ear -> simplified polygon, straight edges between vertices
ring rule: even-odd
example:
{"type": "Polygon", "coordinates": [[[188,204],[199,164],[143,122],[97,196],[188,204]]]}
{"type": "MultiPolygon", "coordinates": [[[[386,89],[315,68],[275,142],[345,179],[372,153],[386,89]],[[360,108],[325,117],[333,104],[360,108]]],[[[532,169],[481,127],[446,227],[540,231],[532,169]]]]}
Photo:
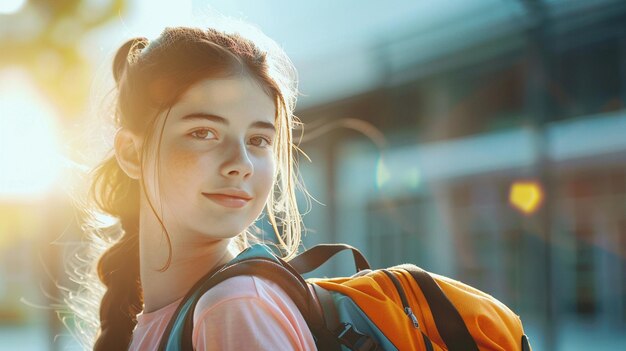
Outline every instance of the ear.
{"type": "Polygon", "coordinates": [[[114,145],[116,158],[118,163],[124,172],[132,179],[138,180],[141,175],[141,154],[140,141],[137,136],[127,129],[122,128],[117,131],[115,138],[114,145]]]}

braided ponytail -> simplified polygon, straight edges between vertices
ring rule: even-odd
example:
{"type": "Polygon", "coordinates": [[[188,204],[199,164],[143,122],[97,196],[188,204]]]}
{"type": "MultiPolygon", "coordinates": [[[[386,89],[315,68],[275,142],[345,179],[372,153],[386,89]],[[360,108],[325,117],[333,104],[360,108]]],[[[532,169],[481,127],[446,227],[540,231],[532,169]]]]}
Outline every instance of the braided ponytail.
{"type": "Polygon", "coordinates": [[[139,235],[139,186],[137,181],[128,177],[119,166],[114,156],[95,169],[91,193],[93,199],[100,209],[119,218],[123,233],[120,239],[103,254],[98,261],[97,270],[99,279],[105,285],[106,290],[100,303],[100,329],[93,349],[97,351],[112,350],[126,350],[130,344],[133,330],[137,322],[136,315],[143,310],[143,297],[140,280],[139,235]]]}
{"type": "Polygon", "coordinates": [[[129,347],[133,330],[137,322],[136,315],[143,310],[143,302],[139,271],[139,247],[138,224],[136,218],[121,219],[124,234],[120,240],[105,252],[98,264],[98,274],[107,289],[101,301],[100,308],[100,331],[93,349],[97,351],[114,350],[124,350],[129,347]]]}

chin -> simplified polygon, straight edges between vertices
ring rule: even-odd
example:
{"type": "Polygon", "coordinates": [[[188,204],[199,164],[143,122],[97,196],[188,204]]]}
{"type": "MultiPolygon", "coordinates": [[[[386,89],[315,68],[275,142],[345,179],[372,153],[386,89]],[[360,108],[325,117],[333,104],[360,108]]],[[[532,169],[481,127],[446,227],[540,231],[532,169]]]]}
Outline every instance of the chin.
{"type": "Polygon", "coordinates": [[[232,226],[226,225],[218,225],[217,227],[214,225],[209,226],[207,231],[207,227],[200,228],[199,232],[208,237],[226,239],[235,237],[245,230],[248,227],[242,227],[240,224],[232,226]],[[212,229],[216,229],[220,228],[217,231],[212,229]]]}

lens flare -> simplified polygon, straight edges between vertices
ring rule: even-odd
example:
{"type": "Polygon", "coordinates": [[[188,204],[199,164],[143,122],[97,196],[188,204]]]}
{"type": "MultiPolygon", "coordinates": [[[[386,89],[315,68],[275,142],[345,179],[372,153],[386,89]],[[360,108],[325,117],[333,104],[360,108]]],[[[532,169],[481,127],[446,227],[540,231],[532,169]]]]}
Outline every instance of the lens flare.
{"type": "Polygon", "coordinates": [[[541,185],[535,181],[518,181],[511,184],[509,195],[509,203],[515,208],[525,214],[528,215],[535,213],[540,207],[543,201],[544,195],[541,185]]]}
{"type": "Polygon", "coordinates": [[[415,166],[414,166],[410,168],[409,168],[406,173],[406,177],[407,185],[412,189],[414,189],[418,188],[420,183],[421,177],[419,169],[415,166]]]}
{"type": "Polygon", "coordinates": [[[390,179],[391,175],[382,157],[381,156],[378,160],[376,168],[376,184],[379,189],[383,187],[390,179]]]}

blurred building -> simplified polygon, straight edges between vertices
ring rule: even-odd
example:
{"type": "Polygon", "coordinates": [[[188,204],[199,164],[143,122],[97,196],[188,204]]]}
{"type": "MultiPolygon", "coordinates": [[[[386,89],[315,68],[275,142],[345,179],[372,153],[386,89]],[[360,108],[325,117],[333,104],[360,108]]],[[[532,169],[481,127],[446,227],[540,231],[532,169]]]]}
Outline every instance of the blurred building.
{"type": "MultiPolygon", "coordinates": [[[[302,145],[313,161],[301,160],[304,180],[314,197],[326,206],[314,205],[305,220],[311,231],[306,238],[307,247],[318,242],[347,242],[363,250],[376,268],[410,261],[437,273],[454,277],[493,294],[521,315],[536,350],[616,349],[626,344],[626,157],[626,7],[624,2],[512,1],[493,6],[467,6],[467,12],[431,28],[419,27],[372,48],[367,59],[376,77],[370,88],[348,97],[300,110],[299,115],[310,127],[309,132],[319,126],[331,131],[302,145]],[[509,200],[513,186],[521,182],[534,184],[543,198],[534,210],[518,211],[509,200]],[[370,125],[350,123],[347,119],[366,120],[370,125]]],[[[320,270],[320,274],[350,274],[354,271],[347,255],[320,270]]],[[[341,74],[325,80],[330,85],[343,78],[341,74]]]]}

